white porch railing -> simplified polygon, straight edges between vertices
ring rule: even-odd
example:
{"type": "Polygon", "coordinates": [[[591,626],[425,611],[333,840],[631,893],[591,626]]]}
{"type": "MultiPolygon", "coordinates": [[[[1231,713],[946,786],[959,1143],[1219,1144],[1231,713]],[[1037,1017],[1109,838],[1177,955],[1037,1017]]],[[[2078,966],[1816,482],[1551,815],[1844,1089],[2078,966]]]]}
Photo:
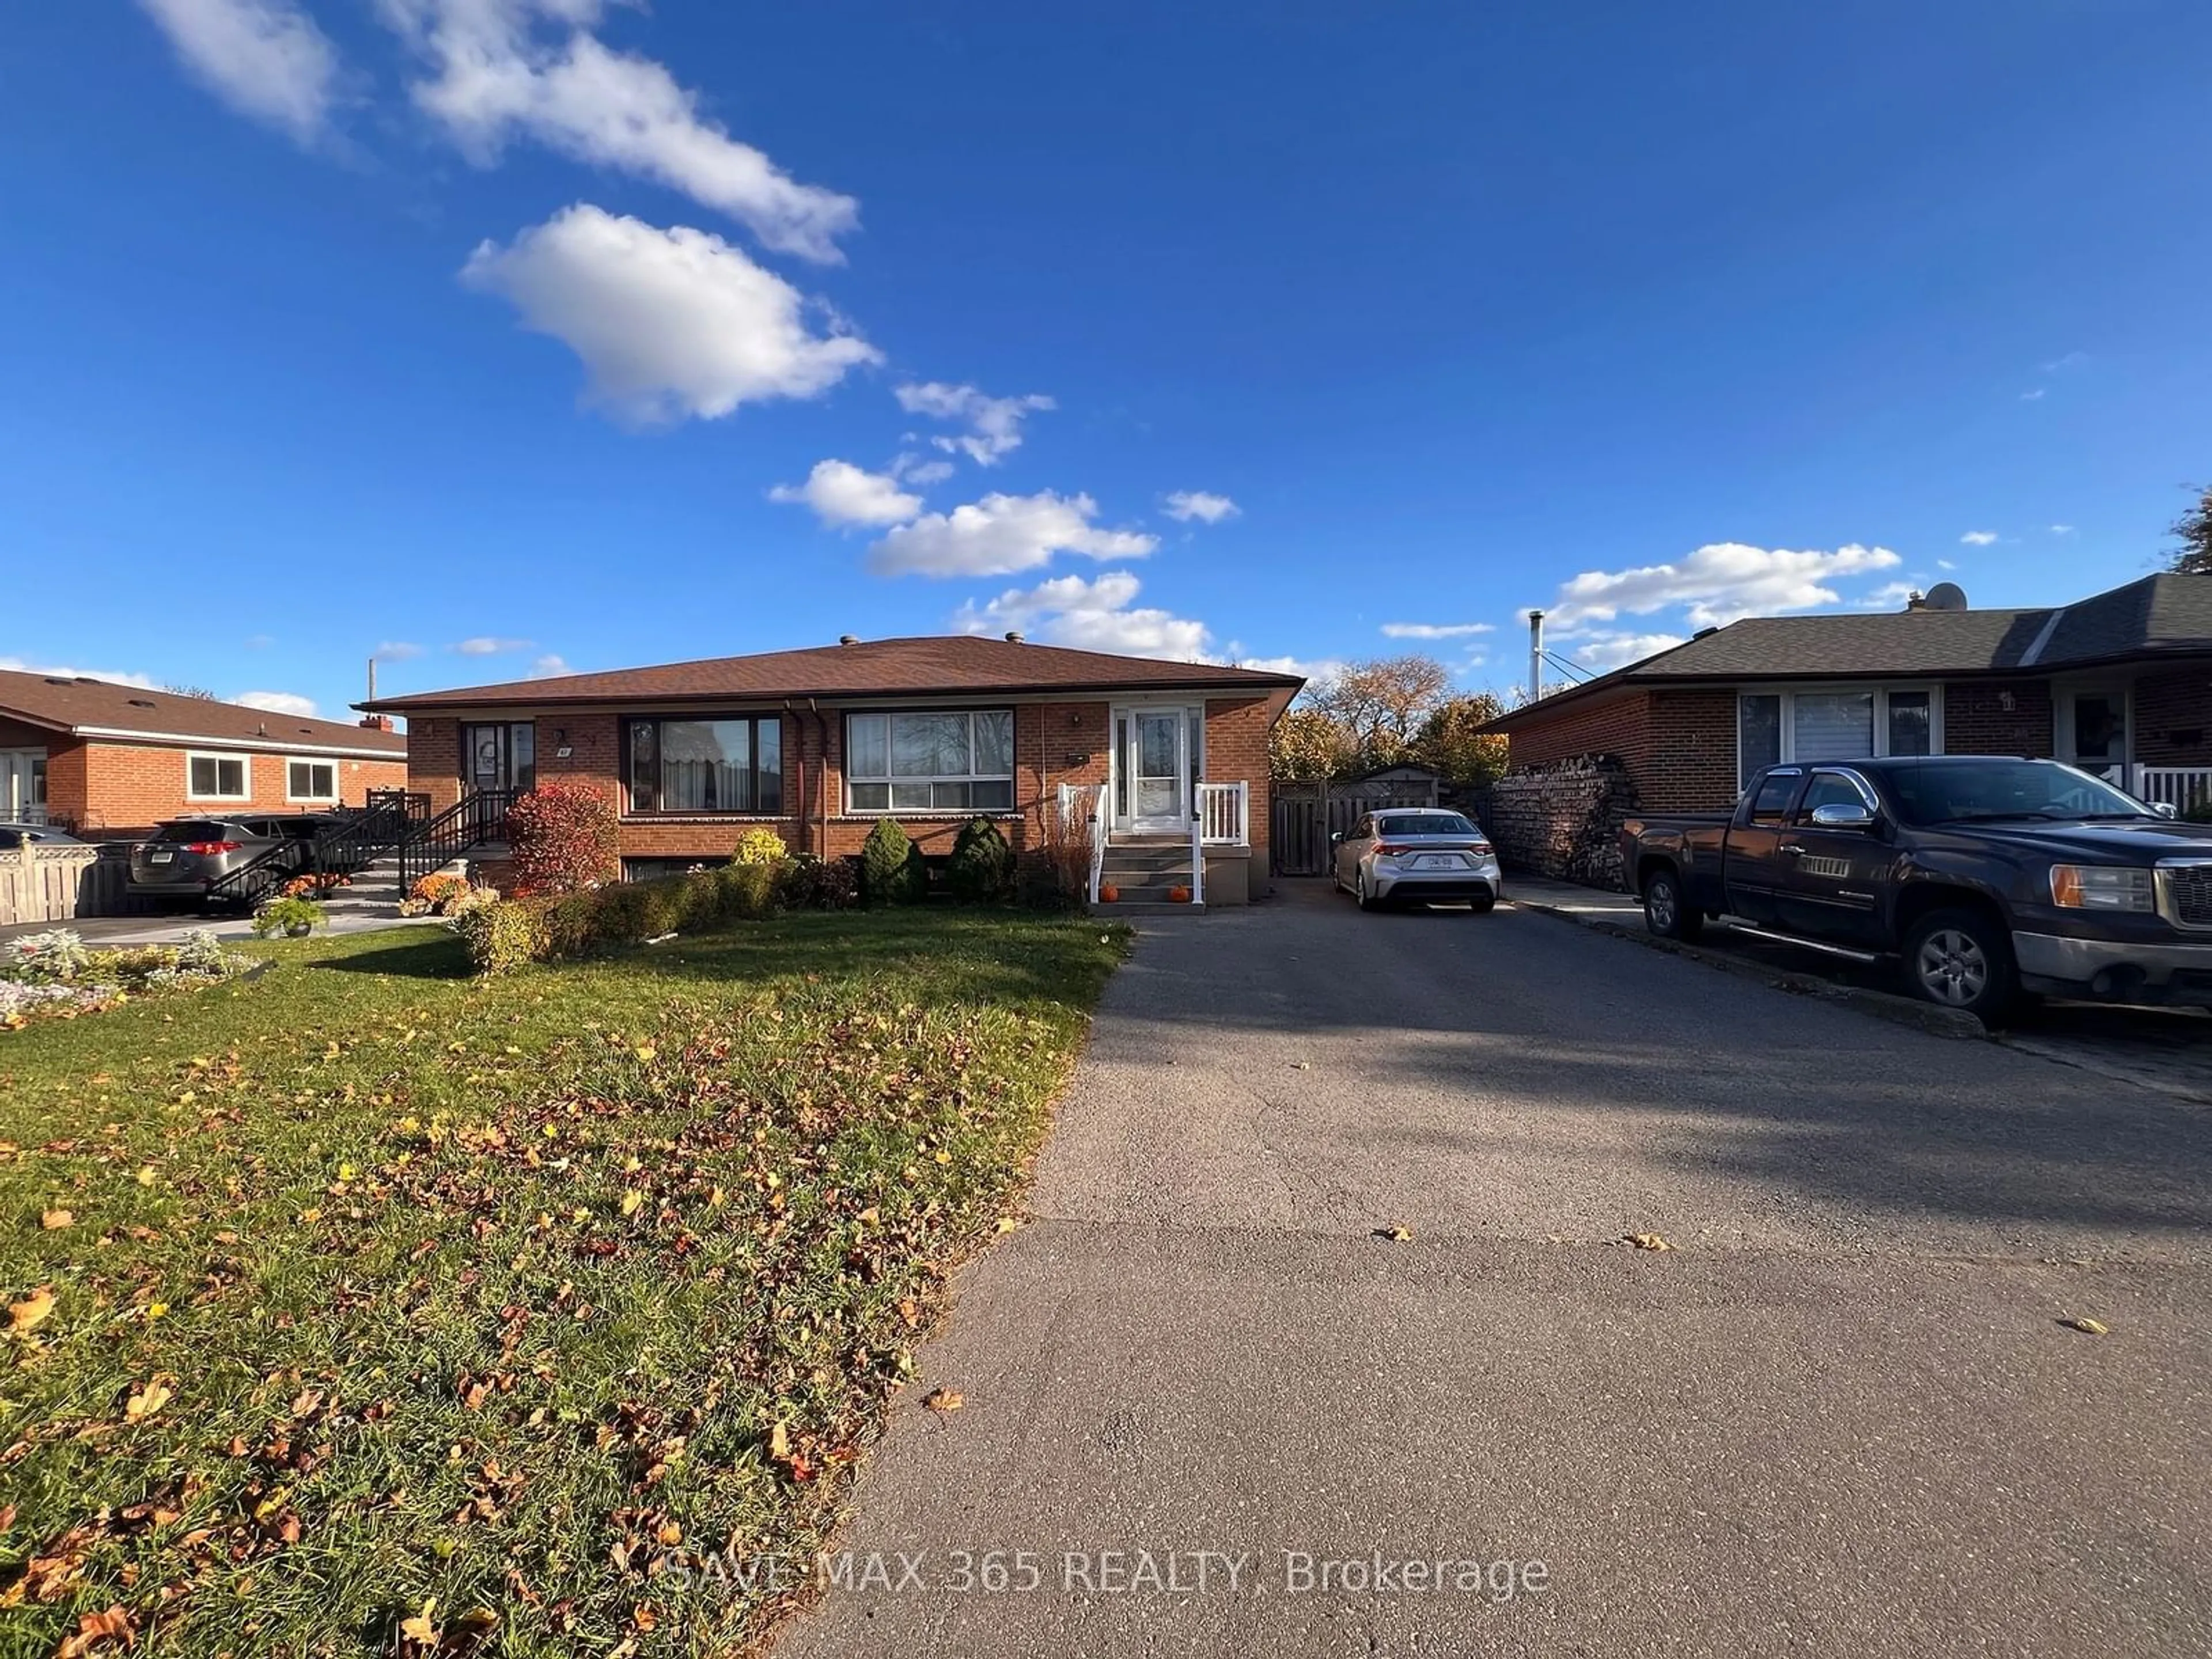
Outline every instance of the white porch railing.
{"type": "Polygon", "coordinates": [[[1198,787],[1197,836],[1203,844],[1246,846],[1249,841],[1249,782],[1241,781],[1229,783],[1200,783],[1198,787]]]}
{"type": "Polygon", "coordinates": [[[2169,805],[2181,811],[2212,803],[2212,767],[2166,767],[2136,765],[2130,768],[2133,776],[2125,786],[2140,799],[2154,805],[2169,805]]]}
{"type": "Polygon", "coordinates": [[[1103,783],[1096,787],[1089,827],[1091,856],[1088,879],[1088,902],[1094,907],[1099,903],[1105,850],[1109,837],[1110,805],[1109,786],[1103,783]]]}
{"type": "Polygon", "coordinates": [[[1204,881],[1205,866],[1201,817],[1194,817],[1191,827],[1190,848],[1192,871],[1190,896],[1194,907],[1202,907],[1205,901],[1204,881]]]}

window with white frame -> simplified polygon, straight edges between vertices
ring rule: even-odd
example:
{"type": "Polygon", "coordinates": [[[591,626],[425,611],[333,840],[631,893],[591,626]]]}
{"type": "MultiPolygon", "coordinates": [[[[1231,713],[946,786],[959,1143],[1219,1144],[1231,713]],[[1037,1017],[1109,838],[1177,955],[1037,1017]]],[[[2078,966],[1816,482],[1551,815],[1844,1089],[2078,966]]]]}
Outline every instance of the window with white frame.
{"type": "Polygon", "coordinates": [[[246,757],[200,754],[187,755],[187,799],[206,800],[244,800],[251,798],[250,758],[246,757]]]}
{"type": "Polygon", "coordinates": [[[1764,768],[1785,763],[1808,763],[1883,756],[1915,756],[1941,753],[1941,701],[1937,688],[1923,685],[1820,688],[1740,692],[1738,704],[1739,788],[1764,768]]]}
{"type": "Polygon", "coordinates": [[[333,762],[293,759],[287,762],[287,799],[293,802],[333,802],[337,799],[337,766],[333,762]]]}
{"type": "Polygon", "coordinates": [[[933,812],[1007,811],[1014,806],[1012,710],[933,710],[849,715],[847,725],[846,774],[848,810],[854,813],[891,811],[933,812]]]}

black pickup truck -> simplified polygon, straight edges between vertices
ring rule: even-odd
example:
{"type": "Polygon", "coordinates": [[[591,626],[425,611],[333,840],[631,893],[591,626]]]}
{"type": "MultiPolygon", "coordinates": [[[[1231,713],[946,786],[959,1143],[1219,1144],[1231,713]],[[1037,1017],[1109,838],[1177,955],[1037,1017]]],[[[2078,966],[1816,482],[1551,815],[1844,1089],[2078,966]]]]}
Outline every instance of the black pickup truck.
{"type": "Polygon", "coordinates": [[[1667,938],[1695,939],[1706,920],[1730,916],[1742,931],[1871,963],[1895,959],[1911,993],[1944,1006],[1997,1016],[2025,992],[2084,999],[2212,1006],[2212,825],[2180,823],[2088,775],[2051,761],[1948,756],[1777,766],[1758,775],[1729,816],[1630,818],[1621,832],[1624,872],[1642,899],[1650,931],[1667,938]]]}

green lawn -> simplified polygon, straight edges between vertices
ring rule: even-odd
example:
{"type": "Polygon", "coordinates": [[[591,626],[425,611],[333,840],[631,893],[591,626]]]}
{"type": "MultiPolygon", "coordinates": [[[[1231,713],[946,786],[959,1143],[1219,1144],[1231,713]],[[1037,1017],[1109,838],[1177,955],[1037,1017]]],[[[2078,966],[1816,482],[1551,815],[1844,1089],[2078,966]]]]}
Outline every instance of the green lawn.
{"type": "Polygon", "coordinates": [[[935,909],[793,917],[487,982],[467,979],[460,946],[441,930],[405,930],[274,947],[262,977],[0,1036],[0,1654],[46,1656],[117,1608],[140,1644],[192,1654],[717,1652],[757,1634],[775,1609],[699,1568],[708,1553],[810,1550],[821,1541],[954,1266],[1008,1216],[1122,938],[1095,923],[935,909]]]}

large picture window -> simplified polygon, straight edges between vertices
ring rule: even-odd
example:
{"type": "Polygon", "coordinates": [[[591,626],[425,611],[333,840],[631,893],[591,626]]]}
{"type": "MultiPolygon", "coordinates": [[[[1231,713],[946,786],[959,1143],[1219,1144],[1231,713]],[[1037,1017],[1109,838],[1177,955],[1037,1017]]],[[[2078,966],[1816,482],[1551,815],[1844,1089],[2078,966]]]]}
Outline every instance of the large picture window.
{"type": "Polygon", "coordinates": [[[848,810],[855,813],[894,811],[938,812],[1008,811],[1014,805],[1013,762],[1013,714],[1012,711],[932,711],[853,715],[848,717],[846,770],[848,810]]]}
{"type": "Polygon", "coordinates": [[[1920,756],[1941,752],[1940,698],[1929,687],[1877,687],[1744,692],[1738,698],[1739,789],[1765,768],[1784,763],[1811,763],[1888,756],[1920,756]]]}
{"type": "Polygon", "coordinates": [[[287,762],[287,800],[293,802],[334,802],[337,799],[337,767],[335,763],[294,759],[287,762]]]}
{"type": "Polygon", "coordinates": [[[779,814],[782,811],[781,719],[774,715],[755,718],[701,720],[652,719],[630,720],[627,727],[629,808],[633,814],[779,814]]]}

